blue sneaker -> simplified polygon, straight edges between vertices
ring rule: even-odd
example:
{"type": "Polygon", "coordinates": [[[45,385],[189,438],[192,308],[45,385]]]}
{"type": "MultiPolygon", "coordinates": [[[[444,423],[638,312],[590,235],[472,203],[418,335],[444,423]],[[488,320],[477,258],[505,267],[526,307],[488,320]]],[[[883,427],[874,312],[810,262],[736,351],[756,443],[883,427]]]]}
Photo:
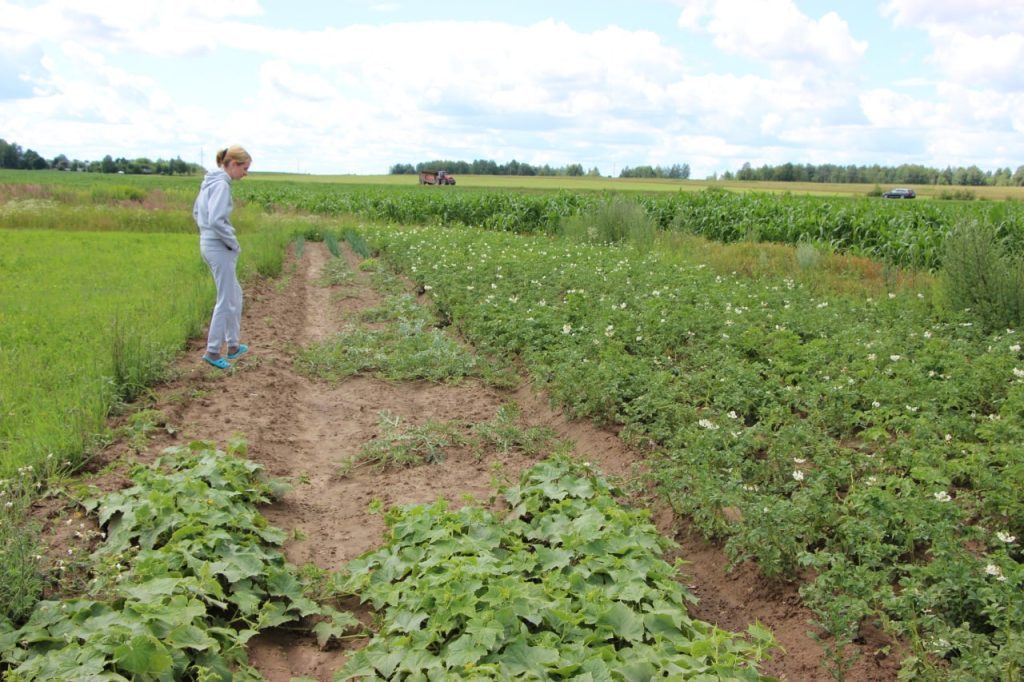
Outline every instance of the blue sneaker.
{"type": "Polygon", "coordinates": [[[236,359],[249,350],[249,348],[245,343],[239,344],[238,349],[233,353],[229,353],[227,356],[228,359],[232,360],[236,359]]]}
{"type": "Polygon", "coordinates": [[[230,368],[232,366],[223,358],[213,359],[208,356],[204,354],[203,360],[214,367],[225,370],[230,368]]]}

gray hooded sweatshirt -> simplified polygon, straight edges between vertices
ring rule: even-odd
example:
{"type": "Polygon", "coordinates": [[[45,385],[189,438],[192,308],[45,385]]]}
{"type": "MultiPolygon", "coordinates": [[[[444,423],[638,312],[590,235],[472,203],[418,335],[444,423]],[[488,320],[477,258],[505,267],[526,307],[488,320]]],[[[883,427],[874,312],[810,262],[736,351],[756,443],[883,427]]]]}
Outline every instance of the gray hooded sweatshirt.
{"type": "Polygon", "coordinates": [[[193,208],[193,216],[199,228],[201,242],[211,246],[218,243],[231,251],[240,252],[240,246],[235,234],[235,230],[230,222],[230,216],[233,206],[231,195],[231,179],[224,170],[218,169],[207,174],[204,178],[193,208]]]}

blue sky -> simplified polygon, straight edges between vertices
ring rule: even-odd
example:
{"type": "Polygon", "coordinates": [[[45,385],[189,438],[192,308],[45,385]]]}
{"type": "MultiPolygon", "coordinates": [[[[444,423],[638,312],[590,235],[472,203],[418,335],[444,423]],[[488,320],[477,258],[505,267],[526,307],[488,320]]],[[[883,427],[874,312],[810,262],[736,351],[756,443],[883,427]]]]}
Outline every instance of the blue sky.
{"type": "Polygon", "coordinates": [[[697,179],[750,164],[813,163],[1004,167],[1017,168],[1024,160],[1024,3],[990,0],[631,0],[627,2],[557,0],[409,2],[405,0],[312,2],[273,0],[50,0],[0,0],[0,137],[51,158],[61,153],[87,161],[112,156],[181,158],[211,166],[215,149],[238,142],[254,155],[253,170],[313,173],[385,174],[391,165],[441,158],[560,165],[576,163],[615,175],[625,166],[689,164],[697,179]]]}

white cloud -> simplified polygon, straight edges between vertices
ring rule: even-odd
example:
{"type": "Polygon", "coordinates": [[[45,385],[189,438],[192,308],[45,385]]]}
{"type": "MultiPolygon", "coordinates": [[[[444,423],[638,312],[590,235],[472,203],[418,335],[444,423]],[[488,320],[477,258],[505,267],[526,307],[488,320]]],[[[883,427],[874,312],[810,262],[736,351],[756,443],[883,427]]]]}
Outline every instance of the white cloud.
{"type": "Polygon", "coordinates": [[[792,0],[761,0],[754,2],[743,0],[685,0],[678,23],[684,29],[705,31],[713,36],[715,46],[726,52],[773,62],[803,62],[809,59],[818,60],[830,66],[850,66],[864,54],[868,43],[852,38],[848,24],[835,12],[829,12],[816,20],[805,15],[792,0]]]}
{"type": "Polygon", "coordinates": [[[1024,31],[1024,4],[1003,0],[972,0],[968,2],[961,0],[890,0],[882,6],[882,14],[891,18],[895,24],[908,27],[923,27],[927,29],[953,29],[975,35],[1024,31]]]}
{"type": "Polygon", "coordinates": [[[933,47],[930,58],[950,80],[967,86],[990,85],[1017,90],[1024,89],[1024,76],[1020,67],[1024,59],[1024,4],[991,0],[976,0],[970,3],[953,0],[891,0],[882,9],[883,15],[890,17],[896,26],[921,29],[926,32],[933,47]]]}

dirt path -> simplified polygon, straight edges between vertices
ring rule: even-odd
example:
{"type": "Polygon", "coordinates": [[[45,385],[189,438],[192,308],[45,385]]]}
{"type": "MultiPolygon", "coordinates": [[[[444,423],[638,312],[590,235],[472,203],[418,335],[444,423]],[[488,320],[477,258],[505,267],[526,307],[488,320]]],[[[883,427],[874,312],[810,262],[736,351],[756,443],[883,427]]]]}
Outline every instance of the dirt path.
{"type": "MultiPolygon", "coordinates": [[[[332,257],[322,244],[307,243],[300,261],[289,260],[282,282],[266,282],[247,287],[243,334],[252,349],[230,373],[221,373],[198,362],[202,344],[197,340],[179,364],[180,378],[156,389],[153,407],[163,412],[174,434],[160,432],[137,457],[148,461],[165,447],[198,439],[213,441],[221,448],[234,436],[243,435],[251,458],[264,466],[271,475],[291,478],[299,483],[281,502],[263,511],[271,523],[294,534],[284,551],[297,566],[312,562],[324,570],[337,571],[349,560],[382,543],[384,526],[381,517],[367,511],[372,499],[388,505],[431,501],[441,496],[456,502],[468,494],[485,501],[491,493],[492,461],[478,461],[470,452],[454,452],[442,463],[383,474],[360,468],[347,477],[339,477],[339,463],[379,434],[379,415],[383,409],[415,425],[430,420],[489,421],[504,402],[514,401],[521,407],[524,424],[547,426],[575,444],[575,450],[608,475],[630,477],[640,460],[612,433],[565,419],[527,385],[505,392],[470,381],[456,387],[426,383],[390,383],[362,376],[333,385],[309,380],[292,371],[293,356],[299,347],[339,332],[359,310],[382,302],[352,253],[345,252],[356,275],[354,283],[328,288],[317,281],[324,264],[332,257]]],[[[787,651],[764,666],[764,672],[792,682],[828,678],[820,666],[821,648],[806,636],[810,613],[801,607],[795,587],[764,581],[749,567],[724,575],[725,557],[719,549],[678,530],[669,512],[654,515],[661,530],[675,534],[682,545],[679,554],[689,560],[687,581],[702,601],[692,615],[733,630],[743,630],[756,618],[771,628],[787,651]]],[[[343,663],[346,649],[361,644],[357,642],[332,651],[320,651],[313,638],[279,631],[256,638],[250,648],[251,660],[271,682],[286,682],[301,675],[326,682],[343,663]]],[[[866,643],[863,655],[847,681],[895,680],[894,660],[874,657],[872,643],[866,643]]],[[[499,457],[504,470],[513,477],[534,461],[520,456],[499,457]]],[[[123,446],[110,449],[106,457],[124,456],[123,446]]]]}

